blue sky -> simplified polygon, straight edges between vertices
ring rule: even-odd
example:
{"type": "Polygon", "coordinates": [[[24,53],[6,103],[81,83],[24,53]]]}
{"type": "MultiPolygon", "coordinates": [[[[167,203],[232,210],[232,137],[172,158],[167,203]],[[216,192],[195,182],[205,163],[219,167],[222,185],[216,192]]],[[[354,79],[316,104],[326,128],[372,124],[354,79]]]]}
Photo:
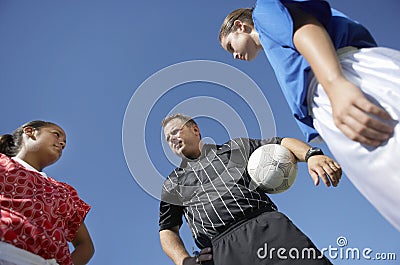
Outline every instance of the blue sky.
{"type": "MultiPolygon", "coordinates": [[[[55,121],[67,131],[68,143],[62,159],[47,169],[48,175],[71,184],[92,207],[86,221],[97,251],[89,264],[172,264],[162,251],[158,240],[158,215],[157,184],[161,176],[169,174],[176,162],[162,143],[160,122],[164,115],[176,110],[190,112],[197,116],[203,135],[209,141],[220,143],[243,131],[251,137],[276,135],[303,138],[293,119],[268,63],[263,53],[252,63],[236,61],[218,45],[218,30],[225,15],[236,8],[253,6],[254,1],[145,1],[111,0],[64,1],[44,0],[40,1],[2,0],[0,4],[0,55],[1,119],[0,134],[9,133],[26,121],[40,119],[55,121]],[[256,88],[238,93],[232,91],[244,87],[233,83],[228,88],[220,83],[200,81],[212,77],[212,71],[206,76],[202,76],[208,67],[202,67],[187,74],[175,64],[202,59],[221,66],[215,73],[221,73],[225,82],[229,82],[231,76],[247,76],[264,91],[266,99],[260,97],[256,88]],[[181,83],[168,77],[146,87],[164,68],[184,79],[181,83]],[[274,118],[269,117],[269,109],[261,110],[267,101],[274,118]],[[153,185],[154,192],[142,187],[146,185],[153,185]],[[227,69],[236,71],[234,75],[225,74],[227,69]],[[154,180],[155,185],[144,183],[147,179],[154,180]]],[[[397,264],[400,257],[400,233],[385,221],[344,176],[338,188],[314,187],[303,163],[299,165],[299,172],[294,186],[287,192],[271,196],[282,212],[288,215],[314,242],[319,248],[338,247],[336,241],[339,236],[347,237],[348,247],[363,249],[371,248],[374,253],[396,253],[398,261],[332,260],[335,264],[397,264]]],[[[400,49],[398,0],[358,0],[348,1],[330,0],[331,5],[359,21],[368,27],[380,45],[400,49]]],[[[182,229],[182,236],[189,249],[194,245],[186,225],[182,229]]]]}

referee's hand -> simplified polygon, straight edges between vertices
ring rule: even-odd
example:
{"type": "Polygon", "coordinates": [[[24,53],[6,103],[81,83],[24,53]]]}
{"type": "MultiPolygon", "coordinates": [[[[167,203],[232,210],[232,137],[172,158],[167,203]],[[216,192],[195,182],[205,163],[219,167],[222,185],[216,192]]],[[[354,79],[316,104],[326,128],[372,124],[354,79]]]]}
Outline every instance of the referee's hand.
{"type": "Polygon", "coordinates": [[[342,170],[339,164],[329,157],[325,155],[316,155],[309,158],[308,163],[308,169],[313,181],[316,186],[319,184],[319,179],[321,178],[325,185],[328,187],[332,184],[335,188],[339,183],[340,179],[342,175],[342,170]]]}
{"type": "Polygon", "coordinates": [[[206,261],[211,261],[213,257],[212,256],[212,249],[210,248],[205,248],[200,251],[201,252],[195,251],[194,251],[193,255],[195,256],[188,258],[187,258],[183,261],[183,265],[194,265],[205,264],[206,261]]]}

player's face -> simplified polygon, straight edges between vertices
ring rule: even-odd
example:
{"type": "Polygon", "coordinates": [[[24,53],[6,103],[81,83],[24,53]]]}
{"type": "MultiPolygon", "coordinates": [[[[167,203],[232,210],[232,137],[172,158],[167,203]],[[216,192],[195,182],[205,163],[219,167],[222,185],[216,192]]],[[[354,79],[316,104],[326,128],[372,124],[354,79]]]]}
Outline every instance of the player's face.
{"type": "Polygon", "coordinates": [[[199,128],[195,125],[185,125],[181,120],[177,118],[172,120],[168,122],[164,128],[164,134],[167,141],[172,151],[177,155],[183,158],[184,157],[191,159],[197,158],[201,152],[199,147],[200,141],[200,133],[199,128]]]}
{"type": "Polygon", "coordinates": [[[225,37],[221,38],[221,46],[227,51],[233,55],[234,59],[238,59],[243,60],[250,61],[256,58],[260,49],[255,40],[253,39],[251,34],[245,31],[239,29],[230,33],[225,37]]]}
{"type": "Polygon", "coordinates": [[[32,136],[28,142],[28,149],[35,154],[38,160],[40,160],[39,164],[43,166],[43,168],[56,162],[61,156],[62,152],[66,145],[66,135],[63,129],[58,126],[54,125],[49,125],[36,129],[30,128],[30,132],[32,136]]]}

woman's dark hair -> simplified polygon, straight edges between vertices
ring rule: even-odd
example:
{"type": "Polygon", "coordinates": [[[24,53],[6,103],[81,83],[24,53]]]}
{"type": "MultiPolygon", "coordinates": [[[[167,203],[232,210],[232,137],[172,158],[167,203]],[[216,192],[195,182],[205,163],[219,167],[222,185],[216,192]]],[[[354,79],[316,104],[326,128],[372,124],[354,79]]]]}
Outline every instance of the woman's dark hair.
{"type": "Polygon", "coordinates": [[[0,136],[0,153],[4,154],[10,157],[15,156],[18,152],[20,150],[24,128],[29,127],[31,127],[35,129],[39,129],[39,128],[51,125],[57,125],[51,122],[43,121],[39,120],[35,120],[27,123],[21,126],[14,131],[12,135],[11,134],[7,134],[0,136]]]}

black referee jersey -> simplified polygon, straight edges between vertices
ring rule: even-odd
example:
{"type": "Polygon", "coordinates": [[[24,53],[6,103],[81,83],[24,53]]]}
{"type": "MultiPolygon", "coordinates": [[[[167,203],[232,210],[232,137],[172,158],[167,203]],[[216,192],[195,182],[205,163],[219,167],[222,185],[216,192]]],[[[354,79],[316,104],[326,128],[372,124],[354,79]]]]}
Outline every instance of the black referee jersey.
{"type": "Polygon", "coordinates": [[[233,139],[222,145],[203,145],[201,156],[195,160],[183,160],[179,168],[175,169],[168,177],[164,183],[162,191],[162,200],[160,204],[160,217],[159,222],[160,230],[168,229],[178,225],[182,225],[182,215],[184,215],[198,247],[202,248],[211,246],[211,239],[225,230],[257,209],[268,208],[272,211],[276,210],[276,206],[265,193],[256,188],[246,170],[248,159],[251,153],[261,145],[270,144],[280,144],[282,138],[275,137],[268,139],[261,140],[242,138],[233,139]]]}

